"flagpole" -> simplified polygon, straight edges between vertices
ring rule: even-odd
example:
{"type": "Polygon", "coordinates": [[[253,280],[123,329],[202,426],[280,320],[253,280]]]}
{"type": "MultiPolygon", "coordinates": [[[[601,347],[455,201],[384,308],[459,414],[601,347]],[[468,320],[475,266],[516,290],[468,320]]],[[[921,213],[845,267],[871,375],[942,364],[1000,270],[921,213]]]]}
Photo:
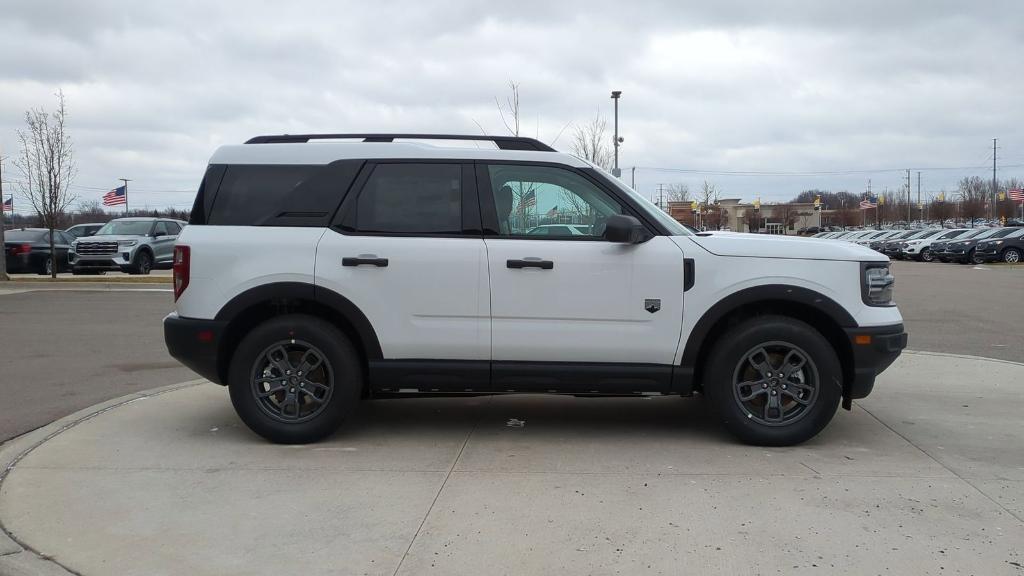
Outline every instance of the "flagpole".
{"type": "Polygon", "coordinates": [[[128,213],[128,184],[131,180],[130,179],[120,178],[120,180],[124,183],[125,195],[125,215],[129,214],[128,213]]]}

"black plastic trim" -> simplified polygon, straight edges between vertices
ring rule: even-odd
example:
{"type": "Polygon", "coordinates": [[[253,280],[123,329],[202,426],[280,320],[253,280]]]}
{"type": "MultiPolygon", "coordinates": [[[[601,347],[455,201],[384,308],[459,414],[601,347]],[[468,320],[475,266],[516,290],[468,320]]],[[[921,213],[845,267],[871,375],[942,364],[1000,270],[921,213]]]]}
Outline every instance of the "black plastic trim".
{"type": "Polygon", "coordinates": [[[708,334],[719,320],[740,307],[762,301],[786,301],[809,306],[829,316],[841,327],[857,327],[856,321],[843,307],[828,297],[809,289],[794,286],[773,284],[751,287],[726,296],[705,312],[695,325],[686,342],[681,364],[683,369],[692,373],[698,362],[698,353],[708,334]]]}
{"type": "Polygon", "coordinates": [[[165,341],[169,354],[184,365],[204,378],[216,383],[221,383],[219,372],[220,345],[224,331],[228,323],[224,321],[182,318],[172,314],[165,317],[163,324],[165,341]],[[199,334],[209,332],[212,337],[200,339],[199,334]]]}
{"type": "Polygon", "coordinates": [[[695,285],[695,263],[693,258],[684,258],[684,292],[688,291],[695,285]]]}
{"type": "Polygon", "coordinates": [[[356,133],[354,134],[333,134],[263,135],[250,138],[245,144],[284,143],[304,143],[310,140],[325,139],[361,139],[365,142],[392,142],[397,139],[446,140],[481,141],[492,141],[500,150],[514,150],[556,152],[556,150],[538,140],[526,137],[506,136],[431,134],[390,134],[356,133]]]}
{"type": "Polygon", "coordinates": [[[849,408],[850,400],[867,397],[873,389],[875,378],[893,363],[908,343],[908,335],[904,330],[903,323],[884,326],[859,328],[844,329],[850,340],[853,353],[853,380],[844,384],[844,407],[849,408]],[[867,345],[860,345],[855,342],[855,338],[861,335],[871,335],[871,343],[867,345]]]}
{"type": "Polygon", "coordinates": [[[415,359],[387,360],[379,359],[368,362],[370,390],[374,392],[396,393],[411,390],[421,392],[488,392],[490,388],[490,362],[485,360],[421,360],[415,359]]]}
{"type": "Polygon", "coordinates": [[[537,362],[494,361],[491,366],[493,391],[501,393],[508,392],[546,392],[596,394],[667,393],[671,390],[673,365],[622,363],[537,362]]]}

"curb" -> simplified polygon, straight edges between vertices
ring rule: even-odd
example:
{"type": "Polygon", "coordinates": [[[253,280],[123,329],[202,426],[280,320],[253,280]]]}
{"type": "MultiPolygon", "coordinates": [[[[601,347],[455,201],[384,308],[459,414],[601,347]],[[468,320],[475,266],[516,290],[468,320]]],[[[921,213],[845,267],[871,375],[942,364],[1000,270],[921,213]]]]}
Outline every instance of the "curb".
{"type": "Polygon", "coordinates": [[[1017,366],[1024,366],[1024,362],[1018,362],[981,356],[949,353],[927,351],[905,350],[902,353],[907,354],[925,356],[932,356],[954,358],[958,358],[979,361],[983,361],[1007,364],[1017,366]]]}
{"type": "MultiPolygon", "coordinates": [[[[68,430],[99,415],[134,402],[195,386],[206,382],[205,378],[188,381],[150,389],[126,395],[85,408],[6,442],[0,445],[0,489],[7,476],[21,460],[41,445],[68,430]]],[[[67,576],[75,573],[48,557],[39,554],[9,533],[0,517],[0,574],[22,576],[67,576]]]]}

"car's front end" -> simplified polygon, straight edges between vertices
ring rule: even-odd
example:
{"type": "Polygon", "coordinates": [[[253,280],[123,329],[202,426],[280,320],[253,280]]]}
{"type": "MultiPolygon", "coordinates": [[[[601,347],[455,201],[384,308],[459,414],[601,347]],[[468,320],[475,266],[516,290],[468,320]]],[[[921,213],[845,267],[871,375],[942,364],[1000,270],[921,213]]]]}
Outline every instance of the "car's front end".
{"type": "Polygon", "coordinates": [[[80,239],[72,243],[68,256],[70,265],[75,269],[80,271],[95,270],[124,270],[131,266],[134,260],[136,251],[145,239],[136,236],[120,235],[97,235],[80,239]]]}

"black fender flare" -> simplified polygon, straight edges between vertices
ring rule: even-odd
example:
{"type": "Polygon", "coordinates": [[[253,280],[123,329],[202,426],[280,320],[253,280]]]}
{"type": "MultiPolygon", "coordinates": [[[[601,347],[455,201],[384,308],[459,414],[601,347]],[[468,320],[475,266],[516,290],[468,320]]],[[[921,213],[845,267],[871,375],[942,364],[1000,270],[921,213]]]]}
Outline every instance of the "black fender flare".
{"type": "Polygon", "coordinates": [[[379,340],[368,318],[353,302],[330,289],[303,282],[275,282],[254,287],[235,296],[217,312],[215,319],[219,321],[230,322],[244,311],[253,306],[272,301],[282,301],[303,300],[312,302],[330,309],[347,322],[354,330],[361,341],[368,360],[380,360],[383,356],[379,340]]]}
{"type": "Polygon", "coordinates": [[[829,317],[841,327],[857,327],[856,321],[845,308],[830,298],[811,289],[791,285],[769,284],[742,289],[727,296],[708,309],[696,323],[685,344],[681,362],[682,370],[692,376],[699,360],[698,355],[709,334],[719,321],[734,311],[745,305],[768,301],[784,301],[810,307],[829,317]]]}

